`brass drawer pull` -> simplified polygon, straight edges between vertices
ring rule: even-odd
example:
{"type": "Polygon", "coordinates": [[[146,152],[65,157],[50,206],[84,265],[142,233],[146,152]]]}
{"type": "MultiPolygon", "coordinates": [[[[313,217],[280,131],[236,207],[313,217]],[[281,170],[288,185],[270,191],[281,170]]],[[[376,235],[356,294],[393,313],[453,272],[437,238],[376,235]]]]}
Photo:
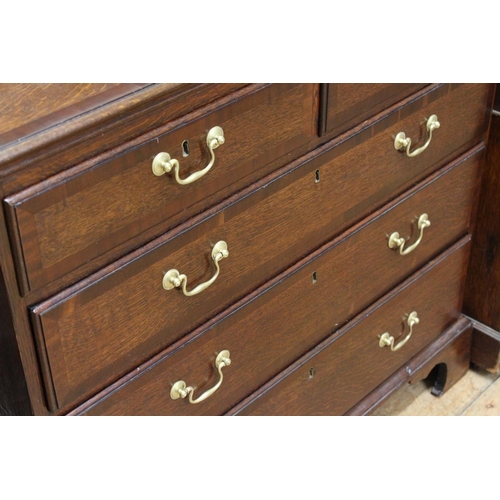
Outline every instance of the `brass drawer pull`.
{"type": "Polygon", "coordinates": [[[170,397],[175,400],[181,398],[186,398],[189,394],[189,402],[192,404],[196,404],[205,400],[213,394],[222,384],[223,378],[222,368],[231,364],[230,353],[228,350],[222,350],[215,359],[215,365],[218,371],[219,376],[219,380],[215,386],[205,392],[195,400],[193,400],[194,387],[189,386],[187,387],[185,382],[182,380],[176,382],[172,387],[170,393],[170,397]]]}
{"type": "Polygon", "coordinates": [[[394,347],[394,337],[390,335],[387,332],[378,337],[380,338],[379,342],[379,347],[391,346],[391,351],[396,351],[405,345],[410,338],[412,334],[412,330],[413,326],[419,323],[419,319],[415,311],[409,315],[407,322],[409,328],[409,332],[405,339],[400,342],[394,347]]]}
{"type": "Polygon", "coordinates": [[[428,133],[428,137],[426,142],[424,145],[410,153],[411,142],[411,138],[407,137],[404,132],[398,133],[394,141],[394,149],[399,150],[406,148],[406,155],[409,157],[413,157],[418,155],[422,153],[429,145],[432,139],[432,132],[440,127],[440,124],[438,120],[436,115],[433,115],[427,120],[426,127],[428,133]]]}
{"type": "Polygon", "coordinates": [[[220,240],[213,248],[211,253],[212,259],[214,262],[217,270],[213,277],[208,281],[197,286],[192,291],[187,291],[186,287],[187,285],[187,276],[183,274],[180,274],[178,270],[174,269],[169,270],[164,276],[162,282],[163,287],[166,291],[182,285],[182,290],[185,296],[192,296],[201,292],[210,286],[217,278],[220,272],[219,261],[229,256],[226,242],[220,240]]]}
{"type": "Polygon", "coordinates": [[[221,127],[215,126],[208,133],[206,140],[207,145],[211,155],[211,159],[208,165],[203,169],[193,173],[183,180],[179,176],[179,164],[178,160],[171,158],[169,154],[164,152],[157,154],[153,161],[152,168],[154,175],[161,176],[170,172],[173,168],[176,182],[182,185],[189,184],[197,180],[206,174],[212,167],[215,161],[214,149],[225,143],[224,133],[221,127]]]}
{"type": "Polygon", "coordinates": [[[425,228],[430,226],[431,224],[430,220],[428,219],[428,215],[424,213],[419,217],[418,222],[418,229],[420,230],[420,234],[418,240],[412,245],[404,249],[406,241],[404,238],[400,237],[399,233],[397,232],[392,233],[389,238],[388,245],[390,249],[399,248],[400,255],[406,255],[413,251],[420,243],[423,237],[423,232],[425,228]]]}

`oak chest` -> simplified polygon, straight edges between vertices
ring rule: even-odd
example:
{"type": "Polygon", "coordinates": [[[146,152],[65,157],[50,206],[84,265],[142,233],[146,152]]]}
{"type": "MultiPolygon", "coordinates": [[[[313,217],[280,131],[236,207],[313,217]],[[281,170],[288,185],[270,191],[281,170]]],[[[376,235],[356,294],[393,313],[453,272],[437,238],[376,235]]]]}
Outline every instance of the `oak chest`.
{"type": "Polygon", "coordinates": [[[80,85],[0,85],[0,176],[2,203],[0,259],[1,266],[0,409],[5,414],[139,415],[308,414],[366,414],[403,383],[424,377],[436,366],[435,392],[440,393],[456,380],[468,366],[471,328],[461,312],[482,164],[489,126],[494,84],[222,84],[80,85]]]}

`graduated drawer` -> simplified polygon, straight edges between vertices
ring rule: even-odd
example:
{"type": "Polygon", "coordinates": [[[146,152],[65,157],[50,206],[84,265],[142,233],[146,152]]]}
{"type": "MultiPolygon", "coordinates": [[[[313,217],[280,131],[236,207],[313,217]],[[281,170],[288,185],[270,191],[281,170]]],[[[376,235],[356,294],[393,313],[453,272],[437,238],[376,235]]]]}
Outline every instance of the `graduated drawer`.
{"type": "MultiPolygon", "coordinates": [[[[152,136],[146,142],[135,144],[104,161],[90,162],[88,167],[77,166],[6,199],[7,208],[16,236],[14,240],[23,291],[34,290],[83,266],[89,269],[89,262],[159,225],[165,230],[227,196],[229,187],[244,178],[251,182],[276,168],[275,162],[286,155],[280,166],[290,159],[290,155],[316,135],[315,87],[310,84],[279,84],[242,90],[233,101],[225,98],[220,106],[212,105],[194,112],[172,126],[166,126],[167,132],[152,136]],[[215,160],[210,170],[198,180],[186,185],[177,184],[172,172],[159,176],[153,175],[152,162],[159,153],[167,153],[179,162],[179,175],[182,180],[208,166],[212,159],[207,143],[208,132],[215,127],[222,127],[225,142],[213,150],[215,160]]],[[[162,231],[145,235],[150,239],[162,231]]]]}
{"type": "Polygon", "coordinates": [[[332,337],[328,339],[262,388],[255,397],[251,396],[232,410],[229,414],[252,415],[341,415],[351,408],[450,326],[460,317],[464,281],[469,253],[470,240],[467,236],[449,250],[357,317],[332,337]],[[394,337],[393,345],[397,350],[392,351],[390,345],[379,345],[384,334],[394,337]],[[418,323],[411,325],[411,315],[416,316],[418,323]]]}
{"type": "Polygon", "coordinates": [[[381,83],[363,84],[331,83],[322,85],[321,93],[322,99],[322,111],[320,123],[320,134],[339,134],[346,131],[351,127],[372,116],[426,86],[426,84],[409,84],[381,83]]]}
{"type": "MultiPolygon", "coordinates": [[[[320,232],[331,233],[333,216],[328,216],[327,205],[304,204],[296,205],[300,197],[293,198],[295,192],[303,192],[299,189],[287,189],[254,204],[247,199],[222,213],[159,246],[150,245],[145,253],[107,275],[95,277],[93,281],[67,291],[33,308],[33,320],[43,355],[48,392],[54,394],[53,407],[63,407],[95,392],[162,349],[175,342],[218,312],[253,290],[271,276],[300,257],[318,241],[320,232]],[[163,290],[162,281],[168,270],[176,269],[188,276],[188,290],[209,279],[216,269],[210,258],[211,247],[219,240],[227,241],[230,256],[220,261],[220,274],[214,283],[200,294],[186,298],[179,289],[163,290]]],[[[336,322],[368,305],[377,295],[385,291],[467,231],[482,148],[476,148],[474,152],[459,159],[379,212],[344,236],[337,239],[324,264],[328,277],[320,270],[313,300],[323,300],[321,293],[331,294],[325,281],[333,280],[334,291],[344,298],[333,309],[336,322]],[[412,244],[418,239],[417,219],[426,212],[432,224],[425,230],[419,248],[404,257],[387,247],[387,237],[397,231],[412,244]],[[357,265],[360,261],[371,262],[375,269],[385,269],[375,280],[368,280],[364,269],[357,265]],[[349,283],[347,296],[345,282],[349,283]]],[[[312,188],[305,200],[317,191],[314,176],[305,180],[312,188]]]]}
{"type": "MultiPolygon", "coordinates": [[[[186,412],[219,413],[227,410],[371,303],[467,232],[474,189],[477,177],[477,156],[471,156],[441,172],[373,215],[313,254],[310,262],[302,261],[243,300],[199,328],[166,351],[154,368],[123,389],[123,394],[131,394],[130,412],[140,411],[142,394],[149,399],[161,387],[168,386],[175,376],[187,377],[204,386],[213,380],[212,363],[217,352],[226,348],[239,359],[240,380],[222,400],[214,397],[202,405],[171,405],[169,399],[154,400],[141,411],[148,413],[165,412],[174,414],[186,412]],[[424,230],[419,245],[406,256],[388,247],[389,236],[396,231],[408,241],[406,248],[418,240],[417,220],[425,212],[432,224],[424,230]],[[256,370],[254,362],[256,358],[263,360],[256,370]]],[[[137,293],[124,313],[122,303],[110,294],[94,303],[71,302],[65,320],[78,330],[57,330],[41,315],[40,320],[49,326],[45,331],[46,345],[52,344],[54,354],[50,360],[51,371],[58,376],[56,384],[59,402],[64,404],[84,393],[86,387],[100,387],[105,379],[126,366],[128,359],[119,354],[127,349],[138,359],[156,344],[169,343],[182,338],[184,328],[194,322],[194,313],[222,299],[233,285],[233,274],[239,271],[238,251],[230,249],[230,256],[222,261],[221,281],[196,297],[184,297],[177,289],[153,295],[154,306],[141,314],[138,298],[144,289],[135,279],[126,288],[137,293]],[[109,316],[105,326],[99,325],[94,311],[106,308],[109,316]],[[61,337],[70,342],[61,353],[61,337]],[[80,383],[70,385],[68,374],[80,383]],[[94,317],[89,324],[89,315],[94,317]]],[[[141,279],[148,281],[161,274],[161,266],[156,267],[141,279]]]]}

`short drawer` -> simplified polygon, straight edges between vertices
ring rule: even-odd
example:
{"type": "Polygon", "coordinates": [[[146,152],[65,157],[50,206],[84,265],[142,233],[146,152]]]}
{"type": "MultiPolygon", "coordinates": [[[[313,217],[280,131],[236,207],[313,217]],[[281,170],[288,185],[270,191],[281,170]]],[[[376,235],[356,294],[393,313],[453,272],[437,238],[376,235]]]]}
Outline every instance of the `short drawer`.
{"type": "Polygon", "coordinates": [[[369,118],[426,86],[426,84],[397,84],[391,83],[353,84],[331,84],[323,84],[321,89],[322,111],[320,125],[320,134],[341,134],[358,123],[369,118]]]}
{"type": "Polygon", "coordinates": [[[291,160],[294,151],[310,141],[317,133],[317,111],[315,107],[315,86],[310,84],[277,84],[258,88],[251,87],[239,92],[237,100],[224,99],[224,105],[211,105],[187,116],[146,141],[87,167],[78,166],[6,199],[6,208],[17,236],[15,246],[24,292],[36,289],[85,265],[88,271],[91,260],[105,255],[125,243],[129,250],[141,243],[139,235],[151,239],[172,226],[203,210],[231,193],[231,185],[238,182],[249,184],[278,167],[291,160]],[[159,153],[165,153],[178,162],[180,181],[213,165],[203,176],[188,184],[178,184],[173,171],[160,176],[153,174],[152,163],[159,153]],[[209,132],[217,126],[223,131],[224,142],[215,148],[212,137],[222,137],[209,132]]]}
{"type": "Polygon", "coordinates": [[[464,280],[470,244],[467,239],[461,241],[453,248],[368,309],[343,328],[334,336],[323,343],[261,389],[255,397],[250,396],[229,413],[244,415],[340,415],[346,412],[457,320],[460,316],[464,280]]]}
{"type": "MultiPolygon", "coordinates": [[[[219,349],[233,351],[244,365],[240,385],[233,386],[234,393],[229,398],[235,405],[251,387],[256,388],[331,333],[467,232],[472,200],[477,177],[477,158],[472,155],[435,176],[429,181],[417,186],[406,196],[398,199],[312,255],[312,261],[299,263],[288,273],[279,276],[244,300],[183,339],[188,345],[173,352],[171,347],[154,370],[137,384],[162,384],[171,379],[181,358],[183,377],[190,373],[203,384],[211,379],[210,356],[219,349]],[[397,248],[389,249],[389,237],[397,231],[406,241],[403,253],[419,241],[411,252],[403,256],[397,248]],[[425,212],[432,225],[418,230],[418,220],[425,212]],[[256,357],[263,360],[257,371],[253,361],[256,357]],[[203,353],[210,358],[206,362],[203,353]]],[[[166,265],[154,264],[151,269],[131,278],[122,296],[104,295],[110,291],[105,279],[96,284],[96,290],[87,289],[52,309],[37,312],[42,326],[59,401],[64,405],[91,388],[98,388],[115,373],[130,365],[130,359],[141,359],[155,344],[170,343],[182,338],[184,328],[194,323],[194,311],[199,312],[223,299],[233,285],[232,274],[239,270],[237,250],[231,250],[231,255],[220,264],[225,266],[218,282],[196,297],[186,297],[178,290],[152,292],[151,306],[146,313],[141,311],[141,299],[145,294],[145,284],[159,276],[166,265]],[[101,296],[96,295],[102,286],[101,296]]],[[[167,411],[222,412],[221,403],[216,397],[204,406],[169,406],[167,411]]],[[[145,407],[145,413],[161,409],[145,407]]],[[[261,247],[256,242],[256,255],[261,247]]]]}

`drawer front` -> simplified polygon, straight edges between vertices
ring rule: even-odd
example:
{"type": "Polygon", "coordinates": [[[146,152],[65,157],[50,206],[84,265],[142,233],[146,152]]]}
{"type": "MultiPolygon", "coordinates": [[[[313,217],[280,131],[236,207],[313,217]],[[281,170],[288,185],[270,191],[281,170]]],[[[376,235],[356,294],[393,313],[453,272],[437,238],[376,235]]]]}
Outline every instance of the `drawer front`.
{"type": "Polygon", "coordinates": [[[96,164],[84,170],[79,166],[5,200],[12,223],[18,232],[20,271],[27,279],[27,289],[34,290],[68,273],[158,225],[164,230],[213,204],[228,194],[229,186],[248,177],[248,184],[277,167],[274,162],[298,149],[316,135],[315,86],[308,84],[281,84],[269,86],[200,116],[201,110],[191,114],[173,130],[155,137],[108,160],[96,164]],[[208,166],[212,159],[207,143],[208,131],[217,126],[222,128],[226,142],[212,150],[215,160],[210,170],[198,180],[186,185],[177,184],[173,172],[160,176],[153,175],[152,160],[162,151],[178,161],[181,181],[208,166]]]}
{"type": "MultiPolygon", "coordinates": [[[[48,363],[60,404],[64,405],[81,396],[94,392],[177,340],[252,290],[311,250],[315,242],[332,234],[341,213],[331,210],[337,217],[324,215],[328,199],[338,203],[333,191],[328,190],[328,175],[316,185],[313,175],[266,198],[260,190],[253,196],[264,198],[252,204],[250,198],[240,202],[244,208],[233,207],[145,254],[83,289],[49,300],[34,309],[34,320],[42,348],[47,351],[48,363]],[[189,290],[210,278],[216,271],[210,256],[212,245],[221,240],[227,242],[230,256],[219,263],[221,271],[214,283],[198,295],[187,297],[178,289],[164,290],[162,284],[163,274],[174,268],[187,276],[189,290]],[[294,197],[294,193],[307,195],[294,197]],[[314,204],[314,194],[319,204],[314,204]]],[[[356,232],[342,248],[351,245],[357,250],[351,254],[337,250],[335,264],[354,269],[352,279],[362,282],[365,278],[356,265],[356,257],[361,256],[380,268],[389,267],[387,275],[369,285],[358,298],[357,307],[366,307],[382,289],[386,290],[467,231],[478,165],[483,149],[477,148],[474,154],[462,157],[425,183],[416,187],[401,200],[396,200],[394,210],[384,209],[371,218],[370,229],[356,232]],[[386,237],[396,232],[409,241],[407,247],[417,240],[419,232],[416,221],[425,212],[433,224],[426,230],[418,250],[403,257],[387,247],[386,237]]]]}
{"type": "MultiPolygon", "coordinates": [[[[235,306],[237,311],[212,323],[208,330],[202,327],[189,337],[200,337],[164,360],[150,377],[165,381],[164,370],[173,376],[179,359],[186,363],[183,374],[193,369],[193,376],[198,380],[210,381],[210,364],[203,364],[202,355],[224,349],[236,352],[245,364],[239,385],[233,388],[235,392],[229,399],[234,403],[243,398],[250,385],[256,388],[371,303],[467,232],[469,218],[477,175],[478,157],[470,156],[434,176],[430,181],[417,186],[408,195],[397,200],[314,254],[315,259],[304,267],[300,264],[294,267],[295,272],[282,278],[278,277],[244,307],[235,306]],[[416,248],[405,256],[388,246],[388,237],[397,230],[407,241],[406,250],[418,240],[417,219],[426,212],[432,225],[423,230],[423,236],[416,248]],[[256,372],[252,359],[262,356],[265,361],[256,372]],[[264,344],[271,350],[265,355],[262,351],[264,344]],[[290,333],[289,325],[294,325],[295,331],[290,333]]],[[[126,348],[137,357],[143,356],[145,348],[168,339],[172,342],[182,337],[182,329],[190,320],[190,305],[202,307],[217,299],[232,282],[229,265],[232,258],[237,261],[237,251],[232,251],[230,257],[222,262],[227,272],[220,282],[196,297],[185,297],[177,290],[169,291],[168,306],[159,294],[156,300],[161,313],[140,314],[137,298],[132,298],[124,316],[121,300],[102,297],[95,303],[69,304],[67,314],[55,320],[62,324],[69,322],[79,331],[54,329],[49,319],[57,309],[50,310],[41,316],[47,345],[53,345],[54,356],[50,356],[52,374],[58,375],[56,387],[67,400],[82,392],[85,387],[110,375],[126,365],[127,359],[119,354],[126,348]],[[101,327],[94,312],[106,308],[109,315],[106,328],[101,327]],[[159,325],[166,321],[171,322],[167,329],[154,334],[159,325]],[[74,336],[60,356],[61,339],[67,340],[74,336]],[[132,322],[126,327],[112,328],[112,323],[124,325],[128,318],[132,322]],[[139,345],[134,332],[141,332],[144,345],[139,345]],[[79,384],[70,386],[68,372],[79,384]],[[85,350],[77,350],[85,340],[87,345],[85,350]],[[94,359],[93,363],[83,363],[84,359],[94,359]],[[148,340],[145,335],[148,331],[153,334],[148,340]],[[63,358],[72,363],[64,365],[63,358]]],[[[220,403],[215,399],[202,407],[196,406],[200,411],[221,412],[220,403]]],[[[141,287],[134,280],[128,289],[141,295],[141,287]]],[[[146,376],[138,384],[160,383],[146,376]]],[[[167,411],[186,411],[174,406],[167,411]]],[[[146,412],[159,410],[144,408],[146,412]]]]}
{"type": "Polygon", "coordinates": [[[261,395],[251,402],[251,397],[231,413],[243,415],[340,415],[344,413],[375,388],[459,318],[461,309],[463,286],[470,244],[464,244],[464,239],[450,252],[433,263],[397,291],[384,298],[341,330],[335,338],[329,340],[299,361],[282,377],[278,377],[262,390],[261,395]],[[387,345],[380,347],[380,339],[386,332],[394,338],[394,351],[387,345]],[[409,327],[410,316],[414,312],[420,322],[409,327]],[[408,340],[403,343],[410,333],[408,340]]]}
{"type": "Polygon", "coordinates": [[[485,111],[491,98],[491,86],[472,84],[453,86],[445,85],[433,86],[431,90],[401,107],[397,108],[370,127],[355,129],[357,133],[347,138],[341,137],[330,143],[334,146],[325,148],[323,154],[308,161],[307,168],[311,171],[318,170],[322,183],[326,179],[336,187],[335,195],[325,191],[319,192],[313,202],[319,208],[327,205],[332,227],[345,228],[362,214],[370,212],[388,201],[485,138],[489,118],[485,111]],[[427,147],[417,156],[409,157],[405,152],[394,149],[395,138],[401,132],[412,140],[410,155],[427,143],[427,147]],[[427,118],[435,114],[442,125],[434,131],[430,142],[426,127],[427,118]]]}
{"type": "Polygon", "coordinates": [[[378,83],[374,84],[323,84],[322,91],[322,112],[320,130],[321,134],[341,134],[358,123],[371,117],[415,92],[423,88],[426,84],[395,84],[378,83]]]}

